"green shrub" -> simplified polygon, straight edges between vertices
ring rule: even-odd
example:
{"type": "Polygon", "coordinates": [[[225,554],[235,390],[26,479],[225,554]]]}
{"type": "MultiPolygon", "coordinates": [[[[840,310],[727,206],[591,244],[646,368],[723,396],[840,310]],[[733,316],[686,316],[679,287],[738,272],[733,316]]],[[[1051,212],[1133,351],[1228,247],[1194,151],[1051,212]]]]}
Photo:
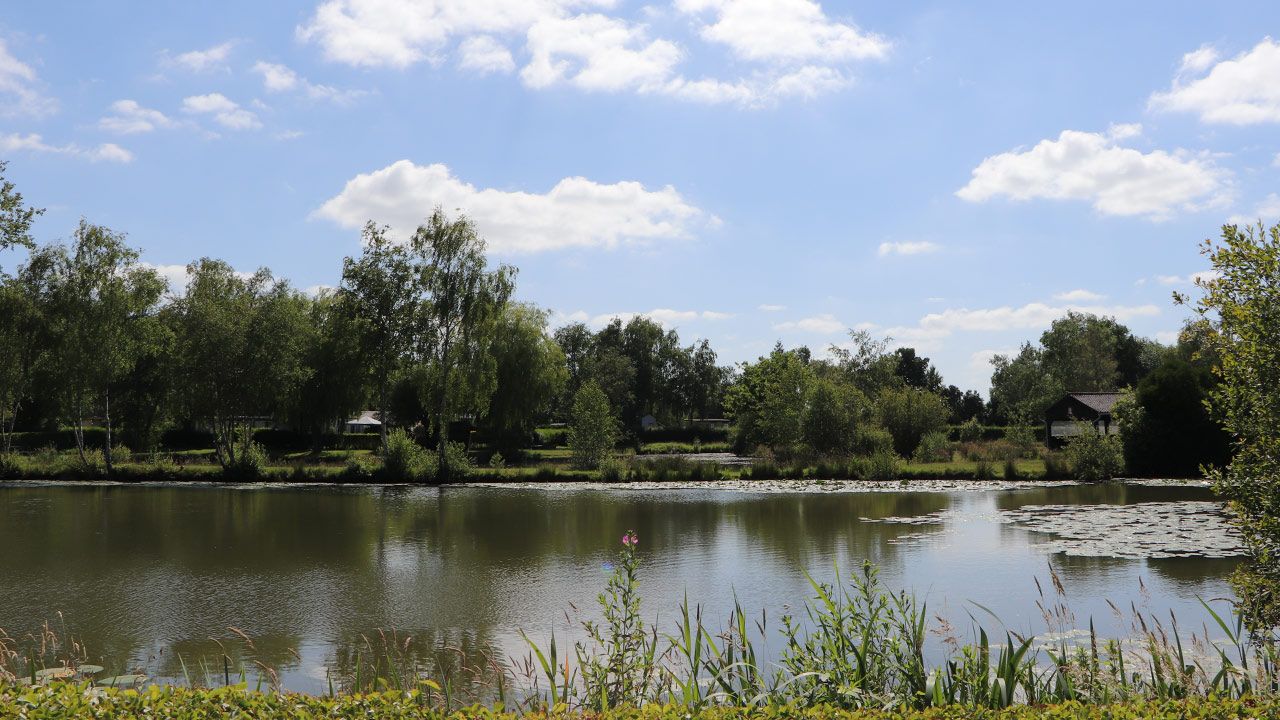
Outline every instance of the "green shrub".
{"type": "MultiPolygon", "coordinates": [[[[474,469],[473,465],[464,445],[458,442],[446,442],[445,447],[445,454],[444,458],[448,466],[452,480],[458,480],[465,479],[474,469]]],[[[439,457],[436,457],[434,477],[440,477],[439,466],[439,457]]]]}
{"type": "Polygon", "coordinates": [[[1022,425],[1008,428],[1004,438],[1015,448],[1019,457],[1034,457],[1040,446],[1040,442],[1036,436],[1036,429],[1030,426],[1022,425]]]}
{"type": "Polygon", "coordinates": [[[926,434],[922,437],[913,457],[918,462],[928,463],[933,462],[948,462],[951,458],[952,447],[947,437],[947,433],[943,431],[935,431],[926,434]]]}
{"type": "Polygon", "coordinates": [[[1071,478],[1071,470],[1067,460],[1061,452],[1048,452],[1043,456],[1043,461],[1045,465],[1045,479],[1067,479],[1071,478]]]}
{"type": "Polygon", "coordinates": [[[976,442],[983,438],[983,427],[976,417],[971,419],[957,426],[957,439],[961,442],[976,442]]]}
{"type": "Polygon", "coordinates": [[[575,394],[568,440],[575,465],[583,469],[596,469],[613,449],[617,438],[617,424],[607,396],[594,381],[587,381],[575,394]]]}
{"type": "Polygon", "coordinates": [[[424,482],[434,478],[434,463],[431,454],[413,439],[402,429],[394,429],[388,435],[386,452],[383,459],[383,474],[387,480],[405,482],[424,482]]]}
{"type": "Polygon", "coordinates": [[[501,469],[506,467],[506,461],[503,455],[500,451],[497,451],[492,454],[489,459],[488,466],[494,469],[501,469]]]}
{"type": "Polygon", "coordinates": [[[602,462],[599,469],[599,479],[604,482],[621,482],[627,479],[629,471],[627,464],[623,461],[615,458],[610,458],[602,462]]]}
{"type": "Polygon", "coordinates": [[[1104,435],[1097,432],[1088,424],[1080,423],[1077,433],[1069,438],[1065,449],[1065,453],[1075,479],[1087,482],[1096,482],[1110,480],[1122,471],[1124,466],[1123,451],[1120,439],[1114,435],[1104,435]]]}
{"type": "Polygon", "coordinates": [[[883,450],[870,455],[867,459],[865,470],[867,480],[883,481],[894,480],[898,478],[900,473],[899,458],[893,451],[883,450]]]}
{"type": "Polygon", "coordinates": [[[234,462],[228,464],[224,470],[229,479],[236,480],[257,480],[264,476],[269,460],[263,446],[255,442],[250,442],[239,451],[234,462]]]}
{"type": "Polygon", "coordinates": [[[858,428],[855,434],[853,451],[856,455],[869,456],[882,451],[891,451],[893,446],[893,437],[887,430],[874,426],[864,426],[858,428]]]}
{"type": "Polygon", "coordinates": [[[1014,480],[1020,478],[1020,474],[1015,460],[1011,458],[1005,460],[1003,471],[1003,478],[1006,480],[1014,480]]]}
{"type": "Polygon", "coordinates": [[[988,462],[984,460],[977,463],[973,476],[977,480],[990,480],[995,478],[995,474],[993,466],[988,462]]]}

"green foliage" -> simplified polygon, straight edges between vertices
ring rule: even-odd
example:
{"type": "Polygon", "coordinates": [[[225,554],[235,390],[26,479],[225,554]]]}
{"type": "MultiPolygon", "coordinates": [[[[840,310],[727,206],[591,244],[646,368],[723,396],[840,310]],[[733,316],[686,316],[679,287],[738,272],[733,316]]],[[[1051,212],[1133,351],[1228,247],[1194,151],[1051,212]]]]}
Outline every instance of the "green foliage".
{"type": "Polygon", "coordinates": [[[1045,410],[1062,396],[1066,390],[1061,380],[1048,372],[1044,366],[1042,350],[1025,342],[1016,356],[997,355],[992,358],[991,398],[993,406],[1011,423],[1023,425],[1042,421],[1045,410]]]}
{"type": "Polygon", "coordinates": [[[1141,381],[1136,391],[1126,395],[1112,411],[1121,429],[1127,471],[1140,476],[1171,477],[1201,477],[1201,466],[1222,467],[1230,460],[1230,437],[1210,415],[1207,400],[1216,383],[1209,368],[1193,365],[1177,357],[1170,357],[1141,381]]]}
{"type": "Polygon", "coordinates": [[[869,480],[886,481],[898,479],[900,468],[899,458],[892,450],[880,450],[870,455],[867,459],[865,467],[865,478],[869,480]]]}
{"type": "Polygon", "coordinates": [[[414,440],[405,430],[396,428],[387,434],[387,448],[384,454],[382,471],[387,480],[402,482],[423,482],[430,481],[434,475],[435,464],[431,454],[414,440]]]}
{"type": "Polygon", "coordinates": [[[15,247],[32,248],[34,244],[29,231],[36,217],[44,213],[44,209],[37,209],[27,206],[23,197],[16,189],[15,185],[4,176],[8,161],[0,161],[0,251],[15,247]]]}
{"type": "Polygon", "coordinates": [[[952,446],[945,431],[938,430],[924,434],[913,455],[913,459],[919,462],[946,462],[951,459],[952,451],[952,446]]]}
{"type": "Polygon", "coordinates": [[[596,469],[612,451],[617,437],[617,425],[607,396],[594,381],[586,381],[575,395],[568,435],[568,444],[576,466],[585,469],[596,469]]]}
{"type": "Polygon", "coordinates": [[[877,409],[881,425],[889,432],[893,439],[894,451],[905,457],[911,457],[926,434],[946,429],[948,410],[940,397],[930,392],[913,388],[889,389],[882,393],[877,402],[877,409]]]}
{"type": "Polygon", "coordinates": [[[1112,479],[1123,471],[1124,466],[1122,446],[1119,437],[1113,434],[1104,435],[1090,424],[1078,422],[1076,433],[1068,438],[1064,452],[1074,478],[1084,482],[1098,482],[1112,479]]]}
{"type": "Polygon", "coordinates": [[[740,451],[761,445],[776,450],[793,448],[802,441],[803,419],[807,401],[814,381],[813,373],[807,361],[796,351],[785,351],[779,343],[768,356],[760,358],[755,364],[743,363],[739,379],[729,390],[726,396],[726,409],[737,424],[735,443],[740,451]]]}
{"type": "Polygon", "coordinates": [[[1006,440],[1013,446],[1020,457],[1034,457],[1041,445],[1036,436],[1035,428],[1028,425],[1018,425],[1007,428],[1005,435],[1006,440]]]}
{"type": "Polygon", "coordinates": [[[562,391],[568,377],[564,354],[547,332],[547,313],[530,305],[513,304],[506,307],[499,318],[492,349],[496,362],[496,384],[484,423],[504,447],[520,447],[539,421],[548,415],[555,399],[562,391]]]}
{"type": "Polygon", "coordinates": [[[856,432],[854,398],[856,391],[829,380],[819,380],[815,383],[802,418],[802,436],[805,444],[813,451],[825,455],[845,454],[852,449],[856,432]]]}
{"type": "Polygon", "coordinates": [[[1214,414],[1235,441],[1235,455],[1229,466],[1208,473],[1219,493],[1229,501],[1250,560],[1232,578],[1251,631],[1268,634],[1280,624],[1280,406],[1280,283],[1280,223],[1269,228],[1224,226],[1220,243],[1206,242],[1204,248],[1218,277],[1199,282],[1203,294],[1196,309],[1204,319],[1217,322],[1206,340],[1216,358],[1220,384],[1211,392],[1214,414]]]}
{"type": "Polygon", "coordinates": [[[230,479],[236,481],[255,480],[263,478],[269,462],[268,456],[265,450],[259,443],[249,442],[241,448],[233,460],[224,466],[224,473],[230,479]]]}
{"type": "Polygon", "coordinates": [[[971,418],[960,425],[957,429],[958,440],[962,442],[975,442],[981,439],[983,434],[983,429],[981,424],[977,418],[971,418]]]}
{"type": "Polygon", "coordinates": [[[854,453],[861,456],[868,456],[880,453],[893,453],[893,436],[885,429],[878,427],[865,425],[858,428],[854,436],[853,449],[854,453]]]}
{"type": "Polygon", "coordinates": [[[472,472],[474,468],[465,446],[458,442],[448,442],[443,445],[443,453],[436,452],[435,478],[447,478],[454,481],[466,479],[472,472]]]}

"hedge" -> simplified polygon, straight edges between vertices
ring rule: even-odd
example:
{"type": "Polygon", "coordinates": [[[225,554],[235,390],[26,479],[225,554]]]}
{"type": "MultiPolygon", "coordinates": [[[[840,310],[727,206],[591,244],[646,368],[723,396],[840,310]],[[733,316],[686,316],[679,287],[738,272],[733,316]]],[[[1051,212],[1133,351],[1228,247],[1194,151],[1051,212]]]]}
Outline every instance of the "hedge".
{"type": "Polygon", "coordinates": [[[873,720],[959,720],[963,718],[986,718],[1006,720],[1135,720],[1141,718],[1182,718],[1188,720],[1222,720],[1240,718],[1280,717],[1280,703],[1273,699],[1152,701],[1090,707],[1076,703],[1039,707],[1017,706],[1002,710],[988,710],[954,706],[924,710],[846,711],[824,707],[712,708],[696,712],[682,706],[648,706],[638,709],[625,708],[601,713],[581,713],[555,709],[550,713],[512,713],[479,706],[446,712],[437,706],[438,699],[425,696],[416,691],[323,697],[289,693],[267,693],[247,690],[240,686],[208,690],[153,686],[140,691],[93,688],[87,685],[59,684],[35,687],[0,686],[0,718],[54,719],[137,717],[192,719],[217,717],[318,719],[351,718],[386,719],[479,717],[491,720],[515,720],[519,718],[564,718],[606,720],[778,720],[782,718],[873,720]]]}

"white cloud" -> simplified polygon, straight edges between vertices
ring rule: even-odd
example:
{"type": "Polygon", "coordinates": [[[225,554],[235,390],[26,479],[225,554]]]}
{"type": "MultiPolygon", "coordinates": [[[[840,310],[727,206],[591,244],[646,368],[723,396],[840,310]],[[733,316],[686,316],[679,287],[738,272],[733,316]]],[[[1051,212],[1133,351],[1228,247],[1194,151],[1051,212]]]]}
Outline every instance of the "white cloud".
{"type": "Polygon", "coordinates": [[[566,18],[550,18],[538,21],[528,30],[528,48],[532,58],[521,72],[521,78],[528,87],[543,88],[565,82],[585,90],[614,91],[629,89],[648,91],[658,88],[670,77],[681,56],[680,50],[674,43],[664,40],[647,40],[643,26],[597,14],[585,14],[566,18]]]}
{"type": "Polygon", "coordinates": [[[635,92],[703,103],[730,103],[748,107],[770,106],[783,98],[810,98],[848,86],[850,79],[838,64],[886,54],[889,43],[848,23],[832,21],[813,0],[725,1],[684,3],[682,9],[700,16],[713,10],[715,19],[701,33],[707,41],[726,44],[737,56],[751,63],[742,78],[688,78],[678,70],[690,53],[669,39],[649,37],[647,25],[596,11],[615,8],[616,0],[435,0],[326,0],[296,33],[303,42],[316,42],[329,59],[354,65],[404,67],[424,61],[439,65],[453,51],[461,68],[482,73],[513,71],[518,66],[507,41],[523,41],[528,60],[519,73],[524,86],[537,90],[563,85],[594,92],[635,92]]]}
{"type": "Polygon", "coordinates": [[[263,78],[264,89],[270,93],[280,93],[300,91],[312,100],[323,100],[345,104],[367,93],[363,90],[341,90],[324,84],[315,84],[300,76],[286,65],[257,61],[252,69],[263,78]]]}
{"type": "Polygon", "coordinates": [[[882,242],[878,249],[878,256],[883,257],[894,254],[907,256],[933,253],[942,248],[933,242],[925,241],[908,241],[906,242],[882,242]]]}
{"type": "Polygon", "coordinates": [[[1054,299],[1066,302],[1097,302],[1105,299],[1105,296],[1085,289],[1076,289],[1070,291],[1059,293],[1054,295],[1054,299]]]}
{"type": "Polygon", "coordinates": [[[104,143],[92,148],[83,148],[71,143],[63,145],[52,145],[45,143],[40,134],[28,134],[24,135],[16,134],[0,135],[0,151],[5,153],[21,151],[58,154],[86,159],[95,162],[130,163],[134,158],[133,153],[113,143],[104,143]]]}
{"type": "Polygon", "coordinates": [[[1160,342],[1167,345],[1175,344],[1178,340],[1180,335],[1179,331],[1174,330],[1172,331],[1159,331],[1155,333],[1155,338],[1160,342]]]}
{"type": "Polygon", "coordinates": [[[828,313],[793,321],[789,321],[778,323],[772,326],[774,330],[785,332],[792,331],[802,331],[823,334],[834,334],[844,332],[847,326],[833,315],[828,313]]]}
{"type": "Polygon", "coordinates": [[[100,119],[99,124],[100,128],[107,131],[122,134],[133,134],[150,132],[158,128],[165,128],[175,126],[175,122],[160,111],[144,107],[132,99],[123,99],[115,102],[111,105],[111,114],[100,119]]]}
{"type": "Polygon", "coordinates": [[[256,129],[261,127],[261,123],[252,111],[243,108],[218,92],[204,95],[190,96],[183,99],[183,110],[192,114],[212,115],[219,124],[229,129],[237,130],[256,129]]]}
{"type": "Polygon", "coordinates": [[[1267,37],[1252,49],[1233,58],[1216,63],[1217,52],[1206,46],[1185,56],[1182,66],[1169,91],[1154,93],[1149,100],[1149,107],[1159,110],[1197,113],[1203,123],[1244,125],[1280,121],[1280,71],[1280,43],[1267,37]],[[1198,76],[1207,69],[1207,74],[1198,76]]]}
{"type": "Polygon", "coordinates": [[[1069,303],[1055,306],[1036,302],[1017,307],[1007,306],[984,309],[957,308],[924,315],[917,325],[889,328],[884,332],[896,340],[926,339],[933,340],[948,337],[957,332],[986,332],[1043,328],[1071,311],[1113,317],[1122,322],[1141,317],[1155,316],[1160,313],[1159,307],[1151,304],[1134,306],[1115,305],[1111,306],[1069,303]]]}
{"type": "Polygon", "coordinates": [[[484,74],[513,72],[517,66],[509,49],[490,35],[477,35],[465,39],[459,46],[459,64],[462,68],[484,74]]]}
{"type": "Polygon", "coordinates": [[[478,188],[455,177],[444,164],[418,165],[403,159],[380,170],[355,176],[338,195],[325,202],[314,214],[349,228],[361,227],[369,218],[390,225],[404,237],[438,205],[450,212],[463,211],[473,219],[492,250],[503,253],[533,252],[578,247],[613,247],[627,242],[690,237],[695,224],[710,221],[701,210],[687,202],[673,186],[650,191],[638,182],[626,181],[606,185],[581,177],[564,178],[545,194],[478,188]]]}
{"type": "Polygon", "coordinates": [[[174,63],[191,72],[206,72],[226,69],[226,61],[236,41],[228,41],[202,50],[196,50],[182,53],[173,58],[174,63]]]}
{"type": "Polygon", "coordinates": [[[886,57],[891,46],[887,40],[875,34],[865,33],[854,25],[832,21],[825,14],[821,6],[812,0],[676,0],[676,7],[687,13],[701,14],[707,11],[714,11],[715,21],[700,28],[700,35],[707,40],[725,45],[739,58],[752,61],[833,63],[886,57]]]}
{"type": "MultiPolygon", "coordinates": [[[[733,314],[712,311],[676,310],[667,308],[656,308],[647,312],[621,312],[598,314],[584,321],[595,327],[602,327],[617,319],[625,323],[636,317],[646,317],[666,327],[671,327],[683,322],[690,322],[700,320],[714,321],[732,318],[733,314]]],[[[585,313],[575,313],[569,318],[585,317],[585,313]]]]}
{"type": "Polygon", "coordinates": [[[768,313],[780,312],[786,310],[786,305],[766,304],[760,304],[757,309],[763,312],[770,312],[768,313]]]}
{"type": "Polygon", "coordinates": [[[1207,270],[1193,273],[1186,276],[1174,275],[1157,275],[1154,279],[1160,284],[1166,286],[1193,285],[1201,281],[1208,281],[1217,278],[1220,274],[1215,270],[1207,270]]]}
{"type": "Polygon", "coordinates": [[[20,61],[9,52],[4,40],[0,38],[0,116],[11,117],[38,117],[54,112],[57,108],[56,101],[43,95],[36,89],[37,75],[30,66],[20,61]]]}
{"type": "MultiPolygon", "coordinates": [[[[139,263],[139,267],[155,270],[168,285],[169,296],[180,297],[185,294],[189,281],[186,264],[157,264],[143,261],[139,263]]],[[[250,280],[255,273],[236,270],[232,269],[233,274],[243,280],[250,280]]],[[[304,292],[315,295],[310,292],[313,288],[307,288],[304,292]]],[[[326,286],[312,286],[317,288],[326,286]]]]}
{"type": "Polygon", "coordinates": [[[1231,216],[1227,221],[1231,224],[1242,226],[1254,225],[1260,220],[1268,224],[1280,221],[1280,194],[1270,193],[1258,204],[1253,212],[1247,215],[1241,214],[1231,216]]]}
{"type": "Polygon", "coordinates": [[[1179,150],[1171,153],[1160,150],[1145,153],[1118,145],[1117,141],[1134,135],[1139,125],[1113,126],[1106,134],[1066,130],[1055,140],[1045,139],[1029,150],[1015,150],[986,158],[973,170],[970,182],[955,194],[963,200],[980,203],[998,195],[1021,201],[1035,198],[1086,200],[1099,212],[1106,215],[1143,216],[1155,220],[1165,219],[1180,210],[1193,211],[1228,201],[1230,174],[1216,167],[1206,155],[1195,155],[1179,150]]]}

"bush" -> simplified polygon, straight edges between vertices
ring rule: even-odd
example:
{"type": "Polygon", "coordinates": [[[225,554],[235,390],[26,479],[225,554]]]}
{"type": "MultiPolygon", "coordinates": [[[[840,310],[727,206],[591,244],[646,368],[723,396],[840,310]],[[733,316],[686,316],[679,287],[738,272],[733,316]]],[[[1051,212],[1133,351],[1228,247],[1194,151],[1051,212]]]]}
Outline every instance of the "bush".
{"type": "Polygon", "coordinates": [[[975,469],[973,477],[977,480],[990,480],[995,478],[995,474],[994,469],[990,463],[986,461],[979,461],[975,469]]]}
{"type": "Polygon", "coordinates": [[[904,457],[912,456],[924,435],[946,429],[948,410],[945,402],[936,394],[915,388],[906,388],[884,391],[877,402],[880,422],[892,437],[895,452],[904,457]]]}
{"type": "Polygon", "coordinates": [[[423,482],[430,481],[434,476],[435,465],[431,454],[414,440],[402,429],[395,429],[388,434],[387,451],[384,456],[382,470],[385,478],[392,481],[423,482]]]}
{"type": "Polygon", "coordinates": [[[857,455],[869,456],[879,452],[891,451],[893,446],[893,438],[887,430],[874,426],[859,427],[854,437],[853,453],[857,455]]]}
{"type": "MultiPolygon", "coordinates": [[[[458,442],[446,442],[444,459],[447,463],[452,480],[465,479],[473,470],[473,465],[464,445],[458,442]]],[[[441,477],[439,466],[440,457],[436,456],[434,467],[434,477],[441,477]]]]}
{"type": "Polygon", "coordinates": [[[935,462],[948,462],[951,458],[952,445],[947,438],[947,433],[943,431],[934,431],[924,435],[916,449],[914,456],[915,461],[924,463],[935,462]]]}
{"type": "Polygon", "coordinates": [[[1082,423],[1079,431],[1068,439],[1065,454],[1075,478],[1085,482],[1096,482],[1110,480],[1122,471],[1124,465],[1122,448],[1119,438],[1114,435],[1104,435],[1093,430],[1092,426],[1082,423]]]}
{"type": "Polygon", "coordinates": [[[1007,459],[1004,464],[1003,473],[1003,478],[1006,480],[1013,480],[1021,478],[1017,467],[1016,460],[1012,459],[1007,459]]]}
{"type": "Polygon", "coordinates": [[[865,468],[867,480],[885,481],[898,479],[900,472],[898,456],[891,451],[879,451],[868,457],[865,468]]]}
{"type": "Polygon", "coordinates": [[[1045,472],[1044,479],[1069,479],[1072,477],[1070,467],[1062,452],[1049,452],[1044,455],[1043,460],[1045,467],[1045,472]]]}
{"type": "Polygon", "coordinates": [[[1041,444],[1036,435],[1036,429],[1030,426],[1022,425],[1008,428],[1004,438],[1016,449],[1019,457],[1034,457],[1041,444]]]}
{"type": "Polygon", "coordinates": [[[975,418],[971,419],[957,426],[957,439],[961,442],[976,442],[982,439],[983,433],[983,428],[980,422],[975,418]]]}
{"type": "Polygon", "coordinates": [[[621,482],[627,479],[629,472],[627,464],[623,461],[615,458],[611,458],[603,461],[600,466],[599,471],[600,480],[604,482],[621,482]]]}
{"type": "Polygon", "coordinates": [[[575,395],[568,441],[575,465],[584,469],[596,469],[613,449],[617,438],[617,426],[607,396],[594,381],[585,382],[575,395]]]}
{"type": "Polygon", "coordinates": [[[263,477],[269,461],[265,450],[259,443],[251,442],[246,446],[244,446],[236,456],[235,461],[227,465],[223,473],[233,480],[256,480],[263,477]]]}

